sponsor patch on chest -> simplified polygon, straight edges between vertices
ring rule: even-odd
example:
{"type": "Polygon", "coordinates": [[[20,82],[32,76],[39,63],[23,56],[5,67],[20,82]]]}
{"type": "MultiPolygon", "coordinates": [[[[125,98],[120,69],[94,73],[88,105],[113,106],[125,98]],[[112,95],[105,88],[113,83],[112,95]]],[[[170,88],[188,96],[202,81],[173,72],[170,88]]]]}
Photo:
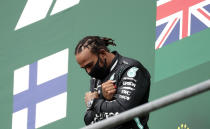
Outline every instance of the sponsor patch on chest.
{"type": "Polygon", "coordinates": [[[131,86],[135,87],[137,85],[135,83],[128,81],[123,81],[123,85],[126,86],[131,86]]]}

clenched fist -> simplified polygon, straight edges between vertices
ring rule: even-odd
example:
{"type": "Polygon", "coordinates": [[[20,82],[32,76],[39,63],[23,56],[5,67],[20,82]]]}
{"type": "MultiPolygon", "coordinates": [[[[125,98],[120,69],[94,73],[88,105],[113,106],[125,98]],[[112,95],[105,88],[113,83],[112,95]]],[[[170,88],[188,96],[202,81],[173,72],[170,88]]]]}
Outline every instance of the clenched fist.
{"type": "Polygon", "coordinates": [[[112,100],[113,97],[116,92],[116,85],[113,83],[117,82],[113,80],[108,80],[108,81],[102,84],[102,90],[103,96],[104,96],[106,100],[112,100]]]}

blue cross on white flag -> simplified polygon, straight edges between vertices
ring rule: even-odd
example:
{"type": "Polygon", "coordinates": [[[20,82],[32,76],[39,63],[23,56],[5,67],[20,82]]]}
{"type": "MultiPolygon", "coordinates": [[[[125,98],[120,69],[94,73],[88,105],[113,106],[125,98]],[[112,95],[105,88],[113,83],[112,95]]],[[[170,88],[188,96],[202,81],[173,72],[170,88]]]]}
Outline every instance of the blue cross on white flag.
{"type": "Polygon", "coordinates": [[[66,49],[61,51],[30,64],[22,67],[14,71],[13,107],[12,124],[12,129],[33,129],[38,128],[60,119],[66,117],[67,99],[67,86],[68,64],[68,49],[66,49]]]}

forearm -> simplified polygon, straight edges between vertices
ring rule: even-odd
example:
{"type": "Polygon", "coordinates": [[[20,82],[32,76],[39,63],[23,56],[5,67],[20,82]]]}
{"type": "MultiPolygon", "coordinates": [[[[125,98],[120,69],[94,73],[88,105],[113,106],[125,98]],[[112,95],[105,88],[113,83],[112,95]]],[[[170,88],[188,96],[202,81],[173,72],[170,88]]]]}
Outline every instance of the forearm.
{"type": "Polygon", "coordinates": [[[148,99],[149,89],[149,85],[150,79],[144,76],[142,72],[140,71],[138,71],[137,75],[133,79],[132,81],[127,79],[127,74],[122,78],[121,82],[122,82],[120,86],[118,86],[117,91],[117,92],[114,97],[114,100],[110,101],[102,99],[95,99],[94,105],[93,107],[97,113],[104,112],[119,112],[119,113],[137,106],[141,104],[146,102],[148,99]]]}
{"type": "Polygon", "coordinates": [[[91,124],[92,120],[93,122],[96,115],[96,112],[92,110],[88,109],[85,114],[84,119],[85,124],[87,125],[91,124]]]}

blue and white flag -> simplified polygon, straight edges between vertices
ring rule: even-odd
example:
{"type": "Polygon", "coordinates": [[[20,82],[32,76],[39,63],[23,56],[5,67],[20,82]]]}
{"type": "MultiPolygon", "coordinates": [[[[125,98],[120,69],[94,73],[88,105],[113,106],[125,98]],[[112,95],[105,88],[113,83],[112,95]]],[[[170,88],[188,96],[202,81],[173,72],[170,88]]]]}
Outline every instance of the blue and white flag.
{"type": "Polygon", "coordinates": [[[67,85],[68,63],[68,48],[59,52],[39,60],[38,61],[28,65],[26,65],[14,71],[13,107],[12,124],[12,129],[33,129],[38,128],[60,119],[66,117],[67,99],[67,85]]]}

